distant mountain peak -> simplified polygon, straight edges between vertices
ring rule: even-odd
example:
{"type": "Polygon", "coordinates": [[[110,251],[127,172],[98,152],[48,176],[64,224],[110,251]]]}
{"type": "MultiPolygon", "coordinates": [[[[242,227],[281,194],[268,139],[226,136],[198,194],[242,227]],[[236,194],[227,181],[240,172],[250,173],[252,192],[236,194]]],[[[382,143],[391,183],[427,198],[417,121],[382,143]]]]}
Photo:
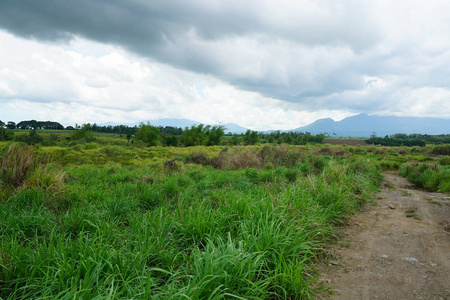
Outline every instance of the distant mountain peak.
{"type": "Polygon", "coordinates": [[[335,123],[335,121],[331,118],[321,118],[323,119],[319,119],[315,121],[312,123],[310,124],[319,123],[335,123]]]}
{"type": "Polygon", "coordinates": [[[324,133],[332,134],[337,136],[346,137],[368,137],[375,132],[379,136],[392,135],[398,133],[413,134],[411,133],[428,134],[446,134],[450,133],[450,119],[427,118],[411,117],[383,116],[373,115],[362,113],[336,122],[329,118],[320,119],[306,126],[292,130],[297,131],[309,132],[313,134],[324,133]]]}

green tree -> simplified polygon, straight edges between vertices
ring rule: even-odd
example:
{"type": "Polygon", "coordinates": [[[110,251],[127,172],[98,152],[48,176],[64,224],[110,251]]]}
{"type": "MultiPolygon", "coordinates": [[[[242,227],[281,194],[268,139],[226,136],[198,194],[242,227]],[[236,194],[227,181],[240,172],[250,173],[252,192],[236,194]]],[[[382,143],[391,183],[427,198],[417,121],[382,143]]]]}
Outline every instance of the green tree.
{"type": "Polygon", "coordinates": [[[16,127],[16,123],[11,121],[9,121],[6,126],[8,129],[15,129],[16,127]]]}
{"type": "Polygon", "coordinates": [[[71,134],[70,138],[73,140],[76,140],[85,139],[88,141],[93,140],[92,132],[90,129],[91,125],[88,123],[86,124],[85,124],[80,128],[81,127],[77,125],[77,130],[71,134]]]}
{"type": "Polygon", "coordinates": [[[137,132],[136,133],[136,140],[139,140],[143,142],[149,146],[155,146],[158,144],[160,137],[160,132],[158,128],[150,125],[150,123],[145,124],[141,123],[137,132]]]}
{"type": "Polygon", "coordinates": [[[39,135],[35,129],[30,131],[28,137],[27,142],[29,145],[33,145],[39,143],[41,143],[43,141],[43,137],[39,135]]]}
{"type": "Polygon", "coordinates": [[[5,141],[14,139],[13,138],[14,132],[11,130],[1,127],[0,128],[0,141],[5,141]]]}
{"type": "Polygon", "coordinates": [[[241,141],[241,139],[237,136],[239,135],[234,134],[231,139],[231,144],[234,145],[239,145],[241,141]]]}
{"type": "Polygon", "coordinates": [[[126,134],[127,142],[129,143],[131,139],[132,135],[133,134],[129,132],[126,134]]]}
{"type": "Polygon", "coordinates": [[[257,131],[247,130],[243,137],[245,146],[246,145],[255,145],[259,140],[258,133],[257,131]]]}
{"type": "Polygon", "coordinates": [[[208,139],[207,145],[210,146],[215,145],[219,145],[220,143],[221,138],[224,134],[224,130],[223,126],[215,126],[211,127],[207,126],[206,135],[207,133],[208,139]]]}
{"type": "Polygon", "coordinates": [[[184,146],[186,147],[198,145],[206,145],[208,142],[208,136],[206,133],[208,130],[208,126],[206,127],[202,124],[198,124],[200,125],[192,125],[190,129],[186,127],[180,137],[180,143],[184,146]]]}
{"type": "Polygon", "coordinates": [[[178,137],[174,135],[170,135],[164,134],[162,136],[162,142],[164,146],[170,146],[174,147],[178,146],[178,137]]]}

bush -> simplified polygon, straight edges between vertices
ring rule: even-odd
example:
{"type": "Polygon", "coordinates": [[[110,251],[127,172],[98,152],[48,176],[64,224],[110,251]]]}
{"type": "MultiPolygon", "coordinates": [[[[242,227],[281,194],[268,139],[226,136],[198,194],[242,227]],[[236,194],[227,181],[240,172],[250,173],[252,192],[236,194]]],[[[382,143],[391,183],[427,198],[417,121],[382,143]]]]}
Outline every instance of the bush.
{"type": "Polygon", "coordinates": [[[40,165],[42,166],[37,167],[30,173],[28,177],[24,182],[24,186],[28,187],[39,188],[44,189],[51,194],[61,194],[64,190],[64,184],[66,177],[66,173],[62,170],[54,168],[50,168],[49,166],[44,166],[40,165]]]}
{"type": "Polygon", "coordinates": [[[446,156],[448,157],[445,157],[439,160],[438,163],[443,166],[449,166],[450,164],[450,156],[446,156]]]}
{"type": "Polygon", "coordinates": [[[207,165],[211,163],[211,159],[206,153],[202,152],[194,152],[187,157],[187,162],[193,163],[201,165],[207,165]]]}
{"type": "Polygon", "coordinates": [[[29,145],[34,145],[42,142],[43,141],[43,137],[38,134],[36,130],[31,130],[28,135],[23,134],[21,135],[16,136],[15,141],[17,142],[21,142],[25,143],[29,145]]]}
{"type": "Polygon", "coordinates": [[[437,191],[446,192],[450,191],[450,185],[448,184],[450,181],[450,168],[446,167],[442,167],[438,164],[434,162],[428,163],[423,162],[419,164],[408,163],[404,164],[400,170],[400,174],[408,179],[409,181],[430,191],[437,191]]]}
{"type": "Polygon", "coordinates": [[[434,147],[431,153],[435,155],[450,155],[450,145],[446,144],[448,145],[441,145],[434,147]]]}
{"type": "Polygon", "coordinates": [[[262,161],[260,157],[256,153],[254,150],[246,148],[242,148],[233,148],[229,150],[228,149],[220,152],[220,154],[212,159],[211,164],[214,168],[219,169],[243,169],[248,167],[253,168],[260,168],[262,165],[262,161]]]}
{"type": "Polygon", "coordinates": [[[158,144],[160,136],[159,135],[160,132],[158,128],[150,125],[150,124],[144,125],[146,124],[141,123],[139,128],[137,132],[136,133],[136,140],[138,140],[144,143],[148,146],[155,146],[158,144]]]}
{"type": "Polygon", "coordinates": [[[280,166],[291,167],[295,166],[302,158],[302,153],[300,149],[292,147],[287,144],[282,144],[278,146],[266,145],[259,151],[258,155],[265,164],[269,164],[278,167],[280,166]]]}
{"type": "Polygon", "coordinates": [[[82,140],[86,142],[91,142],[95,140],[95,138],[94,138],[91,130],[90,129],[90,124],[84,124],[82,128],[77,130],[71,134],[70,139],[73,140],[82,140]]]}
{"type": "Polygon", "coordinates": [[[0,128],[0,141],[5,141],[12,140],[14,135],[14,132],[11,130],[1,127],[0,128]]]}

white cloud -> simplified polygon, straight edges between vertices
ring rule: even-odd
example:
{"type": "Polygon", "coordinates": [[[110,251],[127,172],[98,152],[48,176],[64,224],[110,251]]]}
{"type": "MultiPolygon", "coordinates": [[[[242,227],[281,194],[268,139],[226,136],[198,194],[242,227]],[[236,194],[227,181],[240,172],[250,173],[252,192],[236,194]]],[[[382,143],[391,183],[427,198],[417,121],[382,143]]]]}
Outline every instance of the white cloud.
{"type": "Polygon", "coordinates": [[[255,129],[271,129],[274,124],[280,129],[292,129],[315,120],[315,116],[324,117],[329,115],[329,111],[314,114],[298,112],[295,104],[265,97],[255,92],[242,91],[228,84],[207,76],[179,70],[132,55],[120,49],[107,46],[101,52],[101,46],[95,43],[80,39],[73,41],[69,50],[54,44],[42,44],[17,38],[2,32],[0,38],[11,46],[7,49],[2,49],[0,73],[6,74],[13,68],[15,76],[2,76],[1,86],[1,119],[19,121],[25,119],[55,120],[66,125],[80,124],[87,122],[107,122],[130,123],[166,117],[175,118],[188,118],[206,123],[227,123],[232,122],[255,129]],[[73,52],[73,48],[87,47],[91,43],[97,50],[97,56],[73,52]],[[29,53],[16,53],[15,49],[28,49],[29,53]]]}

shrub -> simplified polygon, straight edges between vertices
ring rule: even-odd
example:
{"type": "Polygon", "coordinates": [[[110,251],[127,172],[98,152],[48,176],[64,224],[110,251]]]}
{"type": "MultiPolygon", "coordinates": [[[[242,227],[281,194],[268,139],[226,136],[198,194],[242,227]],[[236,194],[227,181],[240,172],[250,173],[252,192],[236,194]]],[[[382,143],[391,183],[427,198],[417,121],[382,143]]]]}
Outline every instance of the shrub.
{"type": "Polygon", "coordinates": [[[302,151],[298,148],[291,147],[287,144],[282,144],[278,146],[266,145],[259,151],[258,155],[265,164],[270,164],[277,167],[282,166],[288,167],[292,167],[296,165],[300,161],[302,157],[302,151]]]}
{"type": "Polygon", "coordinates": [[[43,141],[43,137],[38,134],[36,130],[32,130],[27,134],[29,135],[24,134],[16,136],[15,141],[17,142],[21,142],[25,143],[29,145],[34,145],[42,142],[43,141]]]}
{"type": "Polygon", "coordinates": [[[440,165],[445,166],[449,166],[450,164],[450,156],[446,156],[448,157],[445,157],[441,159],[438,161],[440,165]]]}
{"type": "Polygon", "coordinates": [[[84,124],[82,128],[77,130],[71,134],[70,139],[73,140],[83,140],[86,142],[91,142],[95,140],[95,139],[92,134],[92,132],[90,128],[90,124],[84,124]]]}
{"type": "Polygon", "coordinates": [[[169,173],[174,172],[180,172],[184,171],[184,167],[183,163],[179,162],[178,162],[175,160],[168,160],[163,163],[163,167],[165,171],[169,173]]]}
{"type": "Polygon", "coordinates": [[[5,141],[12,140],[14,135],[14,132],[11,130],[0,127],[0,141],[5,141]]]}
{"type": "Polygon", "coordinates": [[[448,183],[450,180],[450,168],[442,167],[438,164],[434,162],[430,163],[423,162],[419,164],[408,163],[404,164],[400,170],[400,174],[408,179],[409,181],[430,191],[437,191],[446,192],[450,191],[450,187],[448,183]]]}
{"type": "Polygon", "coordinates": [[[377,148],[375,152],[375,154],[380,155],[386,155],[387,153],[387,149],[385,148],[377,148]]]}
{"type": "Polygon", "coordinates": [[[448,144],[446,145],[441,145],[434,147],[431,153],[435,155],[450,155],[450,145],[448,144]]]}
{"type": "Polygon", "coordinates": [[[91,150],[96,149],[98,148],[98,144],[94,143],[87,143],[84,148],[86,150],[91,150]]]}
{"type": "Polygon", "coordinates": [[[136,133],[136,140],[138,140],[144,143],[148,146],[155,146],[158,144],[160,137],[159,133],[160,133],[159,129],[156,127],[152,126],[149,124],[145,124],[141,123],[139,128],[137,132],[136,133]]]}
{"type": "Polygon", "coordinates": [[[322,148],[318,151],[320,153],[318,154],[327,155],[333,155],[333,149],[331,147],[327,146],[326,146],[322,148]]]}
{"type": "Polygon", "coordinates": [[[30,172],[26,180],[24,181],[23,186],[28,187],[41,188],[52,194],[61,194],[64,190],[64,184],[67,174],[62,170],[58,169],[47,166],[40,165],[30,172]]]}
{"type": "Polygon", "coordinates": [[[206,153],[202,152],[194,152],[187,157],[187,162],[193,163],[201,165],[206,165],[210,164],[211,160],[211,159],[206,153]]]}
{"type": "Polygon", "coordinates": [[[110,157],[119,155],[122,151],[122,149],[120,147],[116,146],[108,146],[101,148],[99,152],[104,154],[110,157]]]}
{"type": "Polygon", "coordinates": [[[261,158],[257,155],[255,151],[251,149],[238,147],[240,148],[233,148],[229,150],[221,151],[220,154],[212,159],[211,163],[214,168],[221,169],[243,169],[248,167],[253,168],[258,168],[262,166],[262,162],[261,158]]]}

